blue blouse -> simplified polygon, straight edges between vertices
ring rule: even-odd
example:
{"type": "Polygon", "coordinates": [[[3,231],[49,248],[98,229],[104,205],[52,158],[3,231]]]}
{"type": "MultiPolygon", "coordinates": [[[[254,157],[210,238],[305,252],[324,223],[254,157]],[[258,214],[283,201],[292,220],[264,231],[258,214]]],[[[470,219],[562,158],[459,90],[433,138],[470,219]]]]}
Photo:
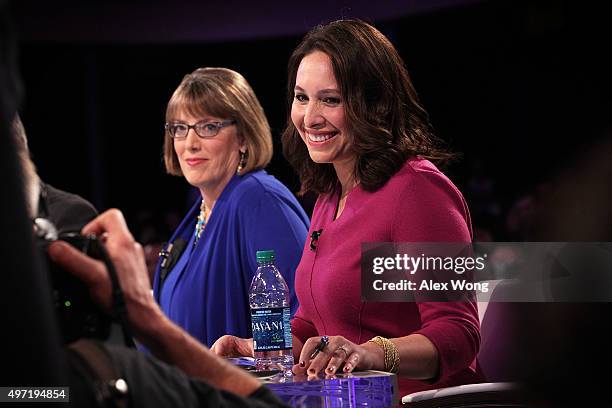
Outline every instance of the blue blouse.
{"type": "Polygon", "coordinates": [[[154,281],[154,294],[162,309],[169,318],[203,343],[210,346],[225,333],[245,338],[251,337],[250,314],[248,290],[257,267],[256,250],[274,249],[276,253],[276,264],[291,290],[291,305],[292,317],[298,306],[294,290],[294,274],[300,260],[309,227],[308,218],[293,194],[281,183],[262,169],[242,176],[234,176],[227,185],[216,202],[209,220],[198,241],[194,247],[194,230],[202,198],[198,198],[171,238],[170,243],[183,239],[186,243],[185,249],[163,280],[160,271],[161,258],[158,263],[154,281]]]}

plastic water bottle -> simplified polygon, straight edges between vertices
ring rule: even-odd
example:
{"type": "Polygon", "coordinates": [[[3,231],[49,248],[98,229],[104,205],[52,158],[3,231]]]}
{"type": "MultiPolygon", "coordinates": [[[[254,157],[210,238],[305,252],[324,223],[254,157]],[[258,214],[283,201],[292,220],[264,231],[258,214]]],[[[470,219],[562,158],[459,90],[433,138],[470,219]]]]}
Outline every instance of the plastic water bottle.
{"type": "Polygon", "coordinates": [[[290,291],[285,281],[274,263],[275,255],[274,250],[266,250],[256,252],[258,267],[249,289],[249,300],[251,311],[251,317],[255,363],[257,371],[276,370],[281,370],[290,375],[294,363],[292,351],[292,338],[290,324],[290,291]]]}

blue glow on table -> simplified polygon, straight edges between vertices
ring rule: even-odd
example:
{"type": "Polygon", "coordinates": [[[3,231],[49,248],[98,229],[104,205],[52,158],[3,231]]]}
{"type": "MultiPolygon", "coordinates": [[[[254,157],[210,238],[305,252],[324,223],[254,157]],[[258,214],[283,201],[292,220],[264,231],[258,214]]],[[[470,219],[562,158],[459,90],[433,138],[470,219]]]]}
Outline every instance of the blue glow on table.
{"type": "MultiPolygon", "coordinates": [[[[397,377],[393,374],[376,371],[364,371],[348,374],[340,374],[330,377],[320,376],[315,379],[310,380],[305,376],[285,376],[281,374],[260,378],[262,382],[285,402],[294,407],[306,407],[311,408],[324,407],[334,408],[357,407],[373,407],[377,408],[390,407],[399,403],[397,396],[397,377]]],[[[249,359],[243,358],[239,359],[231,359],[237,365],[250,370],[251,363],[249,359]]]]}

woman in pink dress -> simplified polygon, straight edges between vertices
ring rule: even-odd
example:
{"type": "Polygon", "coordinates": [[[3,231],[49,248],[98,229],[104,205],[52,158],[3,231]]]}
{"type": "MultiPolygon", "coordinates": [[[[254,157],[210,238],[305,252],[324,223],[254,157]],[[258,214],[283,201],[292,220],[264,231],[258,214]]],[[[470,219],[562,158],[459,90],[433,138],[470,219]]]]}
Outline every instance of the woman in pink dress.
{"type": "MultiPolygon", "coordinates": [[[[303,190],[319,193],[313,214],[309,234],[296,275],[296,292],[300,305],[292,322],[293,347],[296,364],[292,370],[297,374],[334,374],[340,369],[345,372],[373,369],[398,373],[401,394],[479,381],[475,360],[481,340],[476,302],[366,302],[361,300],[361,243],[373,242],[472,242],[472,232],[469,211],[461,193],[434,164],[451,156],[439,148],[430,128],[426,111],[421,105],[401,57],[387,38],[372,26],[361,21],[341,20],[313,29],[296,49],[289,60],[289,99],[290,117],[283,138],[283,152],[300,176],[303,190]]],[[[214,345],[214,351],[224,355],[252,355],[252,340],[225,336],[214,345]]]]}

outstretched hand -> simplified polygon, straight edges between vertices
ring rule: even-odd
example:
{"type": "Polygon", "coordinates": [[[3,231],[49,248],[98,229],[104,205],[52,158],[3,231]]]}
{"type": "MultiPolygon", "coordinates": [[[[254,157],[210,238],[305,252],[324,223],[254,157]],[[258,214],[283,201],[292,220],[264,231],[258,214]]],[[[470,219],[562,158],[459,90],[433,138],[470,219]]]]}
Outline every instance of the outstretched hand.
{"type": "MultiPolygon", "coordinates": [[[[82,229],[83,235],[95,234],[101,239],[116,270],[118,279],[125,299],[130,325],[141,342],[158,357],[164,361],[178,367],[188,374],[197,377],[218,388],[244,396],[250,395],[262,385],[254,377],[216,356],[200,343],[165,317],[152,296],[150,282],[148,276],[142,247],[134,239],[128,229],[124,218],[119,210],[113,209],[105,212],[82,229]]],[[[54,261],[83,281],[88,287],[93,299],[109,311],[111,307],[112,287],[109,275],[104,264],[85,255],[64,242],[56,241],[49,246],[49,254],[54,261]]]]}
{"type": "Polygon", "coordinates": [[[254,357],[253,339],[245,339],[230,335],[225,335],[216,340],[211,349],[211,351],[220,356],[225,357],[254,357]]]}
{"type": "Polygon", "coordinates": [[[312,337],[305,342],[301,351],[299,362],[293,368],[293,372],[298,375],[316,376],[320,371],[326,375],[334,375],[342,366],[342,372],[349,373],[355,370],[366,370],[376,368],[376,362],[382,360],[382,351],[378,346],[369,344],[359,345],[351,342],[342,336],[329,336],[327,344],[323,347],[319,347],[321,351],[315,352],[321,343],[321,337],[312,337]]]}

